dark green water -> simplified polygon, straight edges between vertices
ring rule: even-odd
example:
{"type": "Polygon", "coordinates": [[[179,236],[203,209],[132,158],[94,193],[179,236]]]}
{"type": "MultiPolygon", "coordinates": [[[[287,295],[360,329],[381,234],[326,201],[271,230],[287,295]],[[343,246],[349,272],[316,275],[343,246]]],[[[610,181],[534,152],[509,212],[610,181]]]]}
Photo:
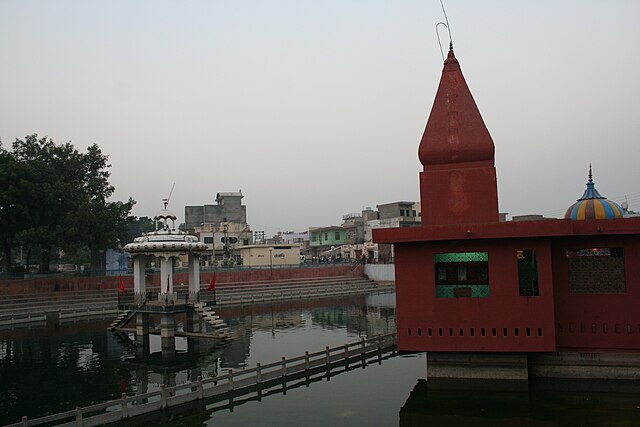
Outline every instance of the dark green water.
{"type": "MultiPolygon", "coordinates": [[[[19,421],[22,414],[32,418],[117,398],[124,392],[130,395],[194,380],[199,375],[205,377],[279,360],[283,356],[292,357],[376,335],[395,331],[395,312],[392,296],[357,296],[282,304],[218,310],[236,334],[236,340],[222,349],[202,341],[197,351],[187,352],[187,340],[177,338],[177,358],[169,364],[162,362],[158,338],[151,341],[152,355],[138,360],[133,350],[105,330],[111,319],[83,321],[0,330],[0,425],[19,421]]],[[[290,426],[423,426],[601,426],[640,426],[640,388],[631,382],[533,381],[528,384],[491,385],[484,383],[425,381],[426,363],[424,354],[393,356],[361,366],[314,377],[310,380],[262,391],[260,400],[255,395],[158,414],[138,420],[129,425],[290,426]]]]}

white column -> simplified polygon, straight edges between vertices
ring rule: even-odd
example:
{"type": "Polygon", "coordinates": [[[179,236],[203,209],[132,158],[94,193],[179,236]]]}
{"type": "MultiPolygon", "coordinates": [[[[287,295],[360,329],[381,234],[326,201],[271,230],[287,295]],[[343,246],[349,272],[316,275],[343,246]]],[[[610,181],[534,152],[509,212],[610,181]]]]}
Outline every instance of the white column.
{"type": "Polygon", "coordinates": [[[195,301],[198,294],[200,290],[200,256],[197,254],[189,253],[188,259],[189,267],[189,291],[190,299],[195,301]]]}
{"type": "Polygon", "coordinates": [[[173,293],[173,257],[168,257],[160,256],[160,282],[161,286],[160,290],[161,294],[173,293]]]}
{"type": "Polygon", "coordinates": [[[134,276],[134,292],[136,303],[141,303],[145,300],[146,286],[146,281],[145,266],[146,256],[141,254],[134,256],[134,266],[133,270],[134,276]]]}

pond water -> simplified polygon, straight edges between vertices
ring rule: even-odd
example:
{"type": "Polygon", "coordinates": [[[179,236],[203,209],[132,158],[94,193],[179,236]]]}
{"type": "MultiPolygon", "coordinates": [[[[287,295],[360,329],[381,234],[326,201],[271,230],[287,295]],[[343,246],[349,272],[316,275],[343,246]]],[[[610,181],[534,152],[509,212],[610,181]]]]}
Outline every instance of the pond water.
{"type": "MultiPolygon", "coordinates": [[[[229,369],[237,370],[315,351],[395,331],[395,294],[343,297],[221,309],[217,311],[231,327],[236,338],[229,345],[219,348],[204,340],[190,351],[187,339],[176,338],[178,354],[170,364],[162,361],[159,337],[151,340],[151,355],[137,359],[134,350],[105,329],[112,319],[76,321],[0,330],[0,425],[17,422],[23,414],[32,418],[118,398],[122,392],[132,395],[157,389],[161,383],[170,386],[223,373],[229,369]]],[[[186,410],[156,414],[129,423],[133,425],[172,425],[249,426],[296,425],[313,426],[340,425],[351,426],[476,425],[559,426],[600,425],[631,426],[640,425],[640,391],[634,382],[535,381],[525,384],[426,381],[426,358],[424,354],[392,354],[379,360],[315,377],[309,381],[263,391],[261,399],[254,396],[191,407],[186,410]]]]}

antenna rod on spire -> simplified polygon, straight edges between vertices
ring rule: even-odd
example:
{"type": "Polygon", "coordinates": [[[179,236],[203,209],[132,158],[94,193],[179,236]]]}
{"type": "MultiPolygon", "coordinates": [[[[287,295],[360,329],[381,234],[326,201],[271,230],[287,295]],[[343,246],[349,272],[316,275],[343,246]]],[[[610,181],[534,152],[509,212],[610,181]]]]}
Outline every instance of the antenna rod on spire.
{"type": "Polygon", "coordinates": [[[440,0],[441,8],[442,8],[445,19],[447,30],[448,30],[449,38],[450,43],[449,44],[450,50],[453,50],[453,45],[451,33],[450,29],[450,25],[448,19],[443,2],[443,0],[440,0]]]}
{"type": "Polygon", "coordinates": [[[170,191],[168,198],[164,199],[163,198],[164,208],[166,209],[168,205],[172,194],[175,187],[175,182],[174,182],[170,191]]]}
{"type": "Polygon", "coordinates": [[[444,55],[440,38],[438,30],[438,26],[440,25],[444,25],[446,28],[446,23],[442,22],[438,22],[436,25],[436,33],[438,41],[439,46],[441,53],[442,60],[444,61],[445,59],[444,55]]]}

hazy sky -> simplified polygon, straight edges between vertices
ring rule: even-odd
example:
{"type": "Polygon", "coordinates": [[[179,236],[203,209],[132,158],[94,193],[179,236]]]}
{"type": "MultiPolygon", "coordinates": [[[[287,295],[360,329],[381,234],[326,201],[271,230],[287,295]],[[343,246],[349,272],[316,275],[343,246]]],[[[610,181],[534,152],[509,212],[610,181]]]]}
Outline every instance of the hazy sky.
{"type": "MultiPolygon", "coordinates": [[[[58,143],[70,141],[82,149],[96,142],[109,157],[117,199],[135,198],[134,215],[154,216],[175,182],[170,208],[184,221],[184,206],[213,203],[216,192],[242,190],[251,229],[275,232],[341,223],[342,215],[391,201],[419,199],[417,150],[441,75],[442,63],[434,27],[443,17],[438,0],[151,1],[46,1],[0,0],[0,137],[6,146],[30,133],[46,134],[58,143]]],[[[583,192],[589,163],[593,163],[595,184],[603,195],[620,203],[628,195],[630,208],[640,210],[639,170],[640,140],[640,1],[450,1],[446,5],[456,52],[464,74],[495,143],[500,210],[513,215],[535,213],[558,216],[583,192]]]]}

